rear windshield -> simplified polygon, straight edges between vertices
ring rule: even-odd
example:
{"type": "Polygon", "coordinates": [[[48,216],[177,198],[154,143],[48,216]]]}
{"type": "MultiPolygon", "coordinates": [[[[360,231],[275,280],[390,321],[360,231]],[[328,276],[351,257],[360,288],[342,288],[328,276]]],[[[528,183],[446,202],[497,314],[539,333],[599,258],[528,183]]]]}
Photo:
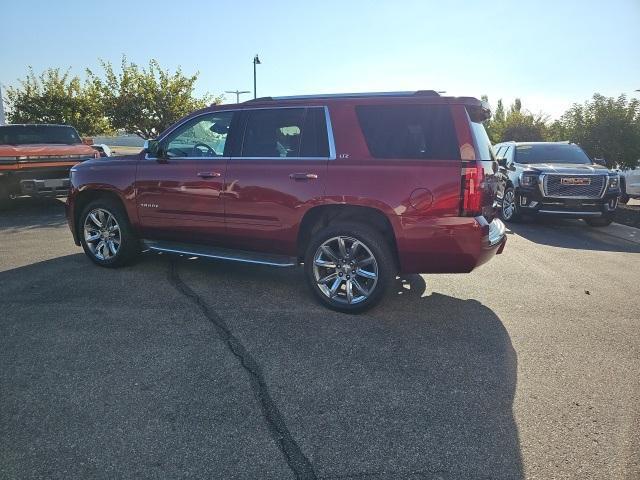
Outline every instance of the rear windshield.
{"type": "Polygon", "coordinates": [[[518,163],[525,164],[558,163],[577,164],[593,164],[590,159],[578,145],[572,144],[540,144],[536,145],[522,145],[516,146],[514,161],[518,163]]]}
{"type": "Polygon", "coordinates": [[[447,105],[363,105],[355,107],[358,119],[371,155],[375,158],[422,159],[431,159],[460,160],[458,142],[450,110],[447,105]]]}
{"type": "Polygon", "coordinates": [[[473,135],[476,146],[476,151],[479,156],[478,160],[494,160],[494,155],[491,143],[483,124],[479,122],[470,121],[471,130],[473,135]]]}
{"type": "Polygon", "coordinates": [[[11,145],[40,144],[77,144],[82,143],[78,134],[74,128],[69,126],[45,125],[9,125],[0,127],[0,144],[11,145]]]}

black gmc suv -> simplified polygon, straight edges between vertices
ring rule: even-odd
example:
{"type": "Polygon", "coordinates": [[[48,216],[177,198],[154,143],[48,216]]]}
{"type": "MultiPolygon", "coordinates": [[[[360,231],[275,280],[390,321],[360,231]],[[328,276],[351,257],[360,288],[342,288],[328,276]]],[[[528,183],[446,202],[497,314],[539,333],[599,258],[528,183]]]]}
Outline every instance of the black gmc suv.
{"type": "Polygon", "coordinates": [[[612,222],[620,193],[620,184],[619,175],[592,161],[578,145],[568,142],[506,142],[493,146],[498,161],[500,185],[498,195],[499,212],[504,221],[517,221],[524,215],[549,215],[573,218],[583,218],[590,226],[606,226],[612,222]]]}

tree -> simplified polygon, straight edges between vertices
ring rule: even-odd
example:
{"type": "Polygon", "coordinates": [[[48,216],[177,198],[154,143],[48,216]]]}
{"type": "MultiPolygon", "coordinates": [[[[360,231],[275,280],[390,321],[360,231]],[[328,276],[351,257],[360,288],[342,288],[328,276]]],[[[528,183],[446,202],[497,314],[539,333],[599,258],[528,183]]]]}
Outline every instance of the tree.
{"type": "Polygon", "coordinates": [[[6,91],[6,96],[8,111],[7,118],[10,123],[46,123],[65,124],[74,126],[81,135],[94,135],[100,133],[108,132],[110,128],[109,123],[105,116],[97,93],[90,84],[83,84],[78,76],[71,76],[68,70],[63,72],[58,68],[50,68],[37,76],[30,67],[26,78],[20,80],[17,87],[9,86],[6,91]]]}
{"type": "Polygon", "coordinates": [[[636,99],[628,100],[626,96],[622,95],[617,98],[603,96],[599,94],[594,94],[591,100],[581,104],[574,104],[561,118],[555,125],[556,135],[561,134],[567,139],[580,144],[592,158],[604,158],[610,168],[618,165],[631,167],[635,166],[640,158],[640,102],[636,99]]]}
{"type": "Polygon", "coordinates": [[[88,77],[94,91],[98,92],[105,109],[106,115],[115,129],[121,129],[144,138],[152,138],[190,112],[205,107],[211,102],[218,103],[223,99],[219,97],[213,99],[208,95],[199,98],[193,96],[194,86],[199,73],[186,77],[179,68],[174,74],[162,69],[157,61],[152,59],[146,69],[128,61],[123,56],[120,72],[116,72],[110,62],[100,61],[105,73],[103,79],[87,69],[88,77]]]}
{"type": "Polygon", "coordinates": [[[501,98],[497,103],[497,107],[491,118],[484,123],[491,141],[497,143],[507,141],[544,141],[548,136],[547,116],[543,114],[533,114],[530,112],[522,109],[522,102],[517,97],[506,113],[501,98]]]}

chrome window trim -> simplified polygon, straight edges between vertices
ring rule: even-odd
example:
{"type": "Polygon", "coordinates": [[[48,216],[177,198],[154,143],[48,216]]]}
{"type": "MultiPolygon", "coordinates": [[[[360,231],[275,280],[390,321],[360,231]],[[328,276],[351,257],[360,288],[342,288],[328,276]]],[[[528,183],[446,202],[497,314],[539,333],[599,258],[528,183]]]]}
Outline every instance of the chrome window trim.
{"type": "MultiPolygon", "coordinates": [[[[306,106],[283,106],[238,108],[205,112],[189,118],[176,125],[164,135],[156,140],[161,142],[177,129],[188,122],[202,116],[213,114],[230,112],[234,113],[238,113],[256,110],[265,110],[284,109],[301,108],[305,109],[318,108],[323,108],[325,117],[329,152],[328,157],[244,157],[240,156],[236,157],[173,157],[169,159],[192,160],[230,159],[234,158],[252,160],[280,160],[284,159],[299,160],[336,160],[336,151],[332,125],[329,110],[327,106],[317,105],[310,105],[306,106]]],[[[159,158],[149,156],[146,151],[144,160],[156,160],[159,158]]]]}
{"type": "Polygon", "coordinates": [[[328,160],[336,160],[336,151],[335,142],[330,114],[328,106],[324,106],[325,117],[326,121],[326,127],[328,139],[329,151],[329,155],[328,160]]]}

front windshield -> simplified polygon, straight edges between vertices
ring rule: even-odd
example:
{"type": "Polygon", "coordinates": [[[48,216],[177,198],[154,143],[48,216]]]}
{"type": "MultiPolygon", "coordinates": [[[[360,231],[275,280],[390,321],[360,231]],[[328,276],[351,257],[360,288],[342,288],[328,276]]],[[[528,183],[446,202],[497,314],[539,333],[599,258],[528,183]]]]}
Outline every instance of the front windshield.
{"type": "Polygon", "coordinates": [[[523,164],[538,164],[553,163],[576,164],[592,164],[591,160],[579,146],[574,144],[531,144],[529,145],[522,145],[516,146],[515,158],[515,162],[523,164]]]}
{"type": "Polygon", "coordinates": [[[7,125],[5,126],[0,126],[0,144],[11,145],[40,144],[78,144],[82,143],[78,134],[74,128],[69,126],[55,125],[7,125]]]}

